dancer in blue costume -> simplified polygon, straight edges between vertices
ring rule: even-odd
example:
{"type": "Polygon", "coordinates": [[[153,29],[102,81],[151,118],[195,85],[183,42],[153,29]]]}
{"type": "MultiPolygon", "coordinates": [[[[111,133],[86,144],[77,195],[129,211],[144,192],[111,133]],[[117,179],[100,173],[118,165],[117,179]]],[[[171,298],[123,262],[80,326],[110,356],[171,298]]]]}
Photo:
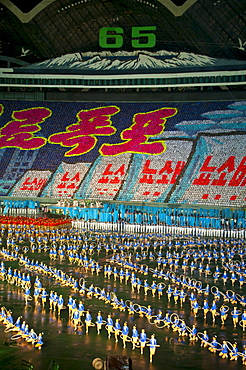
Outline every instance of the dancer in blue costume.
{"type": "Polygon", "coordinates": [[[159,347],[161,346],[157,344],[157,340],[155,339],[155,335],[153,334],[152,333],[149,344],[148,345],[150,348],[150,358],[149,362],[152,363],[154,354],[155,354],[157,346],[158,347],[159,347]]]}
{"type": "Polygon", "coordinates": [[[118,341],[118,337],[120,333],[121,329],[120,322],[119,324],[119,319],[116,319],[114,326],[114,332],[115,340],[116,344],[118,341]]]}
{"type": "Polygon", "coordinates": [[[164,322],[164,327],[170,328],[171,322],[171,321],[170,317],[168,313],[167,312],[163,320],[164,322]]]}
{"type": "Polygon", "coordinates": [[[128,322],[124,322],[124,324],[122,328],[122,334],[123,348],[126,348],[127,337],[129,333],[129,329],[127,323],[128,322]]]}
{"type": "Polygon", "coordinates": [[[48,294],[45,289],[46,288],[42,288],[41,297],[42,304],[42,308],[44,309],[48,294]]]}
{"type": "Polygon", "coordinates": [[[242,355],[242,364],[245,365],[246,365],[246,348],[244,348],[242,355]]]}
{"type": "Polygon", "coordinates": [[[138,331],[136,325],[134,325],[132,329],[132,350],[134,350],[139,339],[138,338],[139,336],[138,331]]]}
{"type": "Polygon", "coordinates": [[[204,316],[204,320],[206,320],[208,311],[209,311],[209,305],[207,299],[204,299],[203,305],[202,309],[203,309],[204,316]]]}
{"type": "Polygon", "coordinates": [[[232,348],[229,353],[231,362],[233,360],[237,361],[238,359],[238,355],[239,357],[237,345],[235,342],[232,346],[232,348]]]}
{"type": "Polygon", "coordinates": [[[145,330],[146,329],[142,329],[140,335],[139,340],[140,338],[140,353],[143,354],[144,349],[146,345],[147,340],[147,336],[145,330]]]}
{"type": "Polygon", "coordinates": [[[168,301],[169,303],[172,295],[173,289],[172,290],[171,285],[168,285],[168,288],[166,292],[168,297],[168,301]]]}
{"type": "Polygon", "coordinates": [[[204,330],[203,334],[202,332],[201,347],[202,347],[206,348],[209,344],[209,337],[206,330],[204,330]]]}
{"type": "Polygon", "coordinates": [[[241,311],[237,310],[237,307],[234,307],[233,311],[231,311],[231,315],[233,320],[234,329],[236,327],[238,322],[238,318],[241,313],[241,311]]]}
{"type": "Polygon", "coordinates": [[[97,332],[98,336],[100,333],[101,327],[102,329],[103,319],[101,315],[101,311],[99,311],[96,319],[97,332]]]}
{"type": "Polygon", "coordinates": [[[221,356],[223,359],[228,358],[228,349],[226,341],[223,341],[221,351],[220,349],[219,356],[221,356]]]}
{"type": "Polygon", "coordinates": [[[86,311],[85,322],[86,329],[86,333],[87,335],[89,331],[89,327],[91,326],[92,315],[91,317],[89,310],[86,311]]]}
{"type": "Polygon", "coordinates": [[[211,309],[211,311],[213,322],[214,323],[216,318],[217,312],[217,308],[216,303],[214,300],[212,304],[210,311],[211,309]]]}
{"type": "Polygon", "coordinates": [[[245,331],[246,325],[246,310],[245,308],[242,314],[242,318],[241,316],[242,323],[243,331],[245,331]]]}
{"type": "Polygon", "coordinates": [[[42,337],[42,333],[39,333],[37,340],[37,343],[35,345],[36,348],[41,349],[44,343],[42,337]]]}
{"type": "Polygon", "coordinates": [[[60,295],[57,302],[58,312],[58,316],[60,316],[61,311],[64,307],[64,300],[62,296],[63,295],[60,295]]]}
{"type": "Polygon", "coordinates": [[[114,326],[113,320],[110,314],[108,314],[107,321],[106,319],[107,323],[106,327],[108,334],[108,338],[112,337],[111,336],[112,331],[113,333],[113,324],[114,326]]]}
{"type": "Polygon", "coordinates": [[[197,330],[195,325],[193,325],[191,331],[189,335],[190,340],[193,341],[197,340],[197,330]]]}
{"type": "Polygon", "coordinates": [[[81,324],[80,320],[80,316],[79,311],[77,308],[75,308],[72,315],[72,322],[74,326],[74,328],[76,331],[79,325],[80,324],[81,324]]]}
{"type": "Polygon", "coordinates": [[[197,301],[198,300],[195,300],[192,305],[193,314],[196,319],[196,317],[200,307],[197,301]]]}
{"type": "Polygon", "coordinates": [[[227,315],[228,309],[228,307],[227,307],[223,305],[220,307],[220,313],[222,326],[223,325],[225,324],[225,320],[227,319],[228,313],[227,315]]]}

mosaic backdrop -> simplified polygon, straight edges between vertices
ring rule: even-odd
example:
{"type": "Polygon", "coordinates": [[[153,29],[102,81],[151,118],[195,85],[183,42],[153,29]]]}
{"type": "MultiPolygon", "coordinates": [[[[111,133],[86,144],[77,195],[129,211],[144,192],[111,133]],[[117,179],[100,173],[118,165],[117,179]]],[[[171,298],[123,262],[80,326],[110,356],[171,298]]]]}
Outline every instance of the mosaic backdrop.
{"type": "Polygon", "coordinates": [[[246,162],[245,150],[246,146],[246,101],[176,103],[109,103],[31,102],[1,101],[0,112],[0,196],[67,198],[154,202],[240,206],[245,206],[246,162]]]}

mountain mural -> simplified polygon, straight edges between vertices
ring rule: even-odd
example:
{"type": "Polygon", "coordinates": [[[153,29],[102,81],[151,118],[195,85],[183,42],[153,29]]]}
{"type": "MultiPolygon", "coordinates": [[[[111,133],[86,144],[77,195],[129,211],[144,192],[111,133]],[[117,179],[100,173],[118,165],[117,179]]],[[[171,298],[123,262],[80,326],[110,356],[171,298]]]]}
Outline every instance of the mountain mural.
{"type": "Polygon", "coordinates": [[[217,59],[202,55],[192,53],[180,52],[181,53],[170,52],[163,50],[155,53],[146,51],[125,52],[121,51],[116,53],[108,52],[95,53],[91,52],[83,53],[75,53],[63,55],[62,56],[26,66],[21,69],[58,70],[67,69],[75,71],[116,71],[120,72],[125,71],[164,70],[179,69],[185,68],[214,67],[232,66],[240,68],[245,68],[245,62],[233,60],[217,59]]]}

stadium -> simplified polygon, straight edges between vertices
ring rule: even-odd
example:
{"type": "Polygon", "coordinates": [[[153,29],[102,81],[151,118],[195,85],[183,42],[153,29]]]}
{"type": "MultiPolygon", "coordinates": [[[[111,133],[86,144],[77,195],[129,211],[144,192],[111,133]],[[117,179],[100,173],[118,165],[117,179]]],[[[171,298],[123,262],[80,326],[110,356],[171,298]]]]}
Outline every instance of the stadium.
{"type": "Polygon", "coordinates": [[[3,369],[91,369],[118,370],[243,369],[246,363],[245,235],[246,133],[246,40],[245,23],[246,5],[242,2],[215,0],[37,0],[26,4],[17,0],[0,0],[0,242],[0,331],[1,365],[3,369]]]}

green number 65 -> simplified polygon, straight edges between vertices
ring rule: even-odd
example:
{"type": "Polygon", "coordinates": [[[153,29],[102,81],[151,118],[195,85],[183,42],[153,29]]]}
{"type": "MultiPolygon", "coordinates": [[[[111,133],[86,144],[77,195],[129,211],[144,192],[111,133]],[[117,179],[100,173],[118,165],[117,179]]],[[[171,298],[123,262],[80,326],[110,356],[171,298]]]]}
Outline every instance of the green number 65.
{"type": "MultiPolygon", "coordinates": [[[[132,38],[131,43],[133,48],[153,48],[156,44],[156,35],[150,31],[155,31],[157,26],[146,26],[144,27],[132,27],[132,32],[131,36],[132,38]]],[[[99,32],[99,43],[100,47],[105,48],[122,48],[124,40],[123,36],[124,30],[120,27],[102,27],[99,32]]]]}

